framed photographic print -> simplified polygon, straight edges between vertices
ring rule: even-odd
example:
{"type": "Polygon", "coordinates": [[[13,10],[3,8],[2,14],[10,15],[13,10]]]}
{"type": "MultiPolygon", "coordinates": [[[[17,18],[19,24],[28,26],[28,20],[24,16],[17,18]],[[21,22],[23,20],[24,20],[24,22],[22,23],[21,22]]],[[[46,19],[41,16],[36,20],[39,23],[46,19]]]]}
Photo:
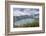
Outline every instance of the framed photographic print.
{"type": "Polygon", "coordinates": [[[5,19],[6,27],[6,31],[5,29],[6,35],[11,35],[12,33],[12,35],[25,34],[31,34],[44,33],[45,31],[45,3],[39,3],[29,2],[25,2],[13,1],[6,1],[6,7],[5,5],[6,9],[5,16],[6,21],[5,19]]]}

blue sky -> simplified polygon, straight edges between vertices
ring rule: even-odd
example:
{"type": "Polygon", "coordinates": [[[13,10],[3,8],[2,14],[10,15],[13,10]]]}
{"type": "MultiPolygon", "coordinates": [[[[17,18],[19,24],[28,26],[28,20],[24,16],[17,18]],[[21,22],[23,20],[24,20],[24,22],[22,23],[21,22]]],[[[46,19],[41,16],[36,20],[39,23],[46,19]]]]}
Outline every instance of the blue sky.
{"type": "Polygon", "coordinates": [[[37,8],[13,8],[13,16],[18,16],[27,15],[38,14],[39,13],[39,9],[37,8]]]}

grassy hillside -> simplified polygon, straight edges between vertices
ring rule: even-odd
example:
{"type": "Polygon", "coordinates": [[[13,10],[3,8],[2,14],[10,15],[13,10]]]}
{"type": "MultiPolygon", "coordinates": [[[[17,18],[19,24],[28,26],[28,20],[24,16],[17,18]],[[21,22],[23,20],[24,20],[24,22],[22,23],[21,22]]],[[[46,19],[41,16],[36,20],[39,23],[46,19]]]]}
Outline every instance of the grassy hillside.
{"type": "Polygon", "coordinates": [[[32,23],[28,23],[28,22],[25,24],[17,26],[14,25],[14,27],[39,27],[39,22],[37,21],[32,21],[32,23]]]}

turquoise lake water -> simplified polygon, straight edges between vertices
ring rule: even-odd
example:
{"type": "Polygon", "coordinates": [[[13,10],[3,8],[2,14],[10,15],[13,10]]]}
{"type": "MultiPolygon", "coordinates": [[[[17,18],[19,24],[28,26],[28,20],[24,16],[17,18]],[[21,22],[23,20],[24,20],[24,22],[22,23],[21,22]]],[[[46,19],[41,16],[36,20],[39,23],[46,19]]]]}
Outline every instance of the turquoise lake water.
{"type": "Polygon", "coordinates": [[[14,22],[17,24],[21,24],[32,23],[32,21],[35,19],[27,18],[29,19],[24,19],[14,22]]]}

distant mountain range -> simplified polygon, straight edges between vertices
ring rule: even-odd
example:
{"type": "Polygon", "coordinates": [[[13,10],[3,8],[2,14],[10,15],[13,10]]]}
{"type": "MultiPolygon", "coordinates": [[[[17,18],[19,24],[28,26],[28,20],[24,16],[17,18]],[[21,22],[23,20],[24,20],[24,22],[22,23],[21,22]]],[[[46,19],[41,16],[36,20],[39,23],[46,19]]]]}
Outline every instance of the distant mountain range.
{"type": "Polygon", "coordinates": [[[12,16],[14,17],[14,21],[18,21],[24,19],[25,19],[29,18],[27,19],[31,18],[32,19],[39,18],[39,14],[34,14],[36,15],[29,15],[17,16],[12,16]]]}

